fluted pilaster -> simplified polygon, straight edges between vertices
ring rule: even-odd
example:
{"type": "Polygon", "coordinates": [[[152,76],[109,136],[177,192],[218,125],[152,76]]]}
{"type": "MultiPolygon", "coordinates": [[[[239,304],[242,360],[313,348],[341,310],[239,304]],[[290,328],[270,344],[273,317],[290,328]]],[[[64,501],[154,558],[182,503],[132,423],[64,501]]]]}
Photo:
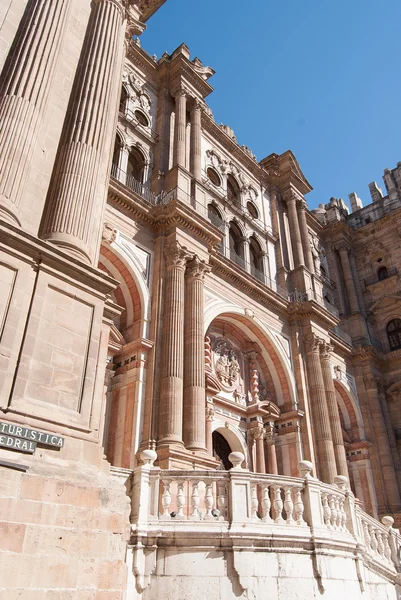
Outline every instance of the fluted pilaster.
{"type": "Polygon", "coordinates": [[[93,4],[80,61],[73,87],[68,114],[64,127],[48,198],[44,222],[42,228],[42,236],[84,261],[90,262],[90,248],[96,244],[98,236],[95,226],[103,210],[104,197],[96,193],[100,167],[109,148],[109,142],[106,135],[110,121],[115,119],[116,107],[113,103],[115,99],[121,67],[123,38],[122,26],[124,15],[122,4],[117,0],[96,0],[93,4]]]}
{"type": "Polygon", "coordinates": [[[184,442],[186,447],[191,450],[206,450],[205,427],[205,365],[204,342],[204,277],[212,268],[196,256],[188,264],[187,270],[185,324],[185,345],[184,398],[184,442]]]}
{"type": "Polygon", "coordinates": [[[349,478],[348,469],[344,444],[341,424],[338,406],[336,399],[336,394],[333,380],[330,360],[333,347],[327,343],[323,342],[320,348],[321,354],[321,364],[325,390],[331,430],[337,469],[337,474],[349,478]]]}
{"type": "Polygon", "coordinates": [[[307,356],[308,379],[312,417],[314,425],[315,443],[317,454],[320,479],[328,483],[333,483],[334,478],[337,474],[335,457],[330,426],[329,412],[326,400],[325,388],[320,360],[320,347],[323,341],[311,333],[305,341],[307,356]]]}
{"type": "MultiPolygon", "coordinates": [[[[181,246],[178,242],[174,242],[165,248],[166,268],[166,284],[164,306],[163,345],[160,390],[159,423],[159,444],[182,443],[183,408],[184,342],[184,305],[185,283],[185,271],[186,263],[190,255],[185,247],[181,246]]],[[[203,360],[203,336],[202,338],[202,362],[203,360]]],[[[204,420],[204,405],[202,416],[204,420]]]]}
{"type": "Polygon", "coordinates": [[[191,171],[194,178],[200,181],[201,179],[201,106],[199,101],[195,100],[191,113],[191,147],[190,151],[191,165],[191,171]]]}
{"type": "Polygon", "coordinates": [[[174,153],[174,165],[178,165],[185,168],[186,146],[186,102],[187,98],[186,93],[183,89],[177,91],[175,98],[175,120],[174,153]]]}
{"type": "Polygon", "coordinates": [[[347,292],[351,313],[355,313],[359,312],[359,305],[354,281],[350,262],[348,253],[348,249],[345,244],[341,244],[338,248],[339,253],[343,272],[345,285],[347,292]]]}
{"type": "Polygon", "coordinates": [[[388,506],[384,506],[379,507],[379,511],[398,511],[401,507],[401,501],[397,483],[397,479],[384,417],[379,396],[379,391],[380,381],[371,373],[366,373],[364,379],[365,388],[368,395],[369,405],[376,444],[376,448],[379,458],[388,506]]]}
{"type": "Polygon", "coordinates": [[[298,203],[297,207],[298,219],[302,244],[304,258],[305,264],[308,269],[311,273],[314,273],[314,264],[310,245],[308,228],[306,218],[306,212],[307,208],[305,200],[301,199],[298,203]]]}
{"type": "Polygon", "coordinates": [[[14,224],[23,224],[20,205],[21,197],[41,117],[47,104],[50,87],[64,31],[67,12],[70,4],[70,0],[30,0],[28,4],[0,78],[0,217],[14,224]]]}
{"type": "Polygon", "coordinates": [[[290,232],[294,263],[294,269],[300,266],[304,266],[304,258],[301,235],[300,230],[298,219],[297,204],[297,199],[294,194],[290,194],[286,199],[290,232]]]}

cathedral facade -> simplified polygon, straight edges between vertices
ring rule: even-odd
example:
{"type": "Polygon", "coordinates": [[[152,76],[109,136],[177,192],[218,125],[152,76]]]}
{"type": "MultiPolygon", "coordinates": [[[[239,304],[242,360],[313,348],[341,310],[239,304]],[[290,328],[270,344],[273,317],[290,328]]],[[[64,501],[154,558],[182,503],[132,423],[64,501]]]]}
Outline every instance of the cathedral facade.
{"type": "Polygon", "coordinates": [[[213,599],[382,598],[397,600],[400,579],[401,471],[401,288],[398,267],[401,257],[401,163],[384,173],[384,193],[376,183],[370,184],[371,202],[365,208],[356,193],[350,194],[351,212],[341,198],[309,211],[305,199],[312,188],[291,151],[258,160],[249,147],[239,145],[231,126],[216,123],[207,102],[214,70],[193,57],[185,44],[157,59],[141,48],[140,33],[164,0],[50,0],[11,0],[0,31],[0,520],[1,526],[0,599],[141,600],[209,597],[213,599]]]}

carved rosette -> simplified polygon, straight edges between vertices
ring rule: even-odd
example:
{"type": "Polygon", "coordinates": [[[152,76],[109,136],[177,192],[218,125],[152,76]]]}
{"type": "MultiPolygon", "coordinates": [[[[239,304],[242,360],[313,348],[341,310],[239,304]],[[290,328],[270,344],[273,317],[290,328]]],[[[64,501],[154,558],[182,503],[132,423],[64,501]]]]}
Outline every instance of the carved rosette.
{"type": "Polygon", "coordinates": [[[167,269],[169,270],[173,268],[179,268],[184,270],[187,262],[192,256],[188,251],[186,247],[181,245],[180,243],[176,241],[166,246],[164,251],[165,255],[167,269]]]}

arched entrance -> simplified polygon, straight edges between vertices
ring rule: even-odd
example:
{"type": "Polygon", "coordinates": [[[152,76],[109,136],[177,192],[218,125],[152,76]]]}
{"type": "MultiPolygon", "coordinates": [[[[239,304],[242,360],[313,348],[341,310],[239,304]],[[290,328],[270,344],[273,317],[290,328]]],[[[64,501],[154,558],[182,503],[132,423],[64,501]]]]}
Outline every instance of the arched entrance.
{"type": "Polygon", "coordinates": [[[218,469],[223,470],[230,470],[232,467],[232,465],[228,458],[228,457],[232,450],[229,444],[225,438],[220,432],[216,430],[212,433],[213,449],[213,457],[220,463],[218,469]]]}

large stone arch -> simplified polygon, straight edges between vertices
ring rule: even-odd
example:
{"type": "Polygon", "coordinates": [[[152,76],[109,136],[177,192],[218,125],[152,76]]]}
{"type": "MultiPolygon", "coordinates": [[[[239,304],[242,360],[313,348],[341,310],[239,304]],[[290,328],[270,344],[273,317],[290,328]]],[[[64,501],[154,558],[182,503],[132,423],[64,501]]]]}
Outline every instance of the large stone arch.
{"type": "Polygon", "coordinates": [[[358,401],[350,389],[339,379],[334,379],[334,385],[336,392],[336,397],[339,408],[346,431],[352,432],[352,441],[354,442],[366,440],[362,415],[358,401]]]}
{"type": "Polygon", "coordinates": [[[277,404],[280,406],[290,403],[294,408],[296,401],[296,392],[295,381],[292,372],[289,357],[287,357],[270,330],[263,324],[261,320],[254,316],[247,316],[245,310],[233,304],[223,303],[213,303],[207,307],[205,313],[204,328],[205,334],[215,319],[224,317],[229,322],[233,322],[247,335],[249,339],[254,341],[258,344],[263,358],[271,374],[275,391],[277,404]]]}
{"type": "Polygon", "coordinates": [[[213,420],[212,427],[212,432],[216,431],[222,435],[226,440],[230,446],[232,452],[239,452],[243,453],[246,458],[247,454],[247,447],[244,439],[240,431],[232,425],[222,420],[217,419],[213,420]]]}

